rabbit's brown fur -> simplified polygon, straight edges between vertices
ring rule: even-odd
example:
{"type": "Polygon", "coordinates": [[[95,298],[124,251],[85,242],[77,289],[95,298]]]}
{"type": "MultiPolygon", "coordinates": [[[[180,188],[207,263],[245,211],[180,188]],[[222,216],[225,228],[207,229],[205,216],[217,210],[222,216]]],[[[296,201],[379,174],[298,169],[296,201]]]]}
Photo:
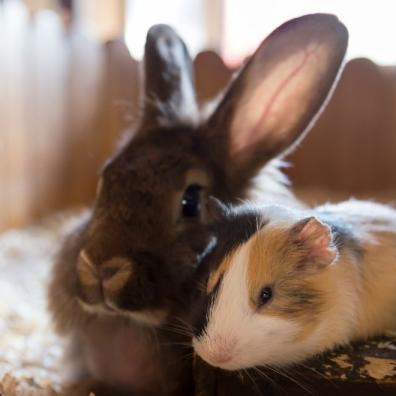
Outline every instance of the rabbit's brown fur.
{"type": "Polygon", "coordinates": [[[204,120],[199,115],[195,101],[191,59],[183,42],[171,28],[161,25],[153,27],[148,34],[145,52],[145,91],[141,121],[133,137],[104,167],[95,204],[92,211],[65,243],[55,264],[49,295],[49,304],[58,332],[69,339],[74,358],[71,362],[79,378],[93,379],[110,386],[112,394],[126,390],[141,395],[191,394],[189,350],[182,344],[190,342],[189,336],[172,318],[179,316],[188,308],[188,292],[194,270],[211,245],[210,216],[205,209],[206,197],[213,195],[229,203],[248,198],[257,176],[261,172],[260,196],[267,200],[280,200],[297,204],[287,187],[279,182],[282,178],[277,166],[278,160],[303,134],[325,101],[337,76],[345,52],[347,37],[345,28],[333,16],[313,15],[291,21],[278,29],[264,42],[234,80],[212,114],[204,120]]]}

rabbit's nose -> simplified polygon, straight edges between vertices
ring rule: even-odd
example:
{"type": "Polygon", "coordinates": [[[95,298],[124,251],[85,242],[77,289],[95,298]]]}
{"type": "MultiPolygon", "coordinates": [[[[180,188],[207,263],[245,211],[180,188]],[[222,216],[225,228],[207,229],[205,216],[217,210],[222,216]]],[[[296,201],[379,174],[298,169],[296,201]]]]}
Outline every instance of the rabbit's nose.
{"type": "Polygon", "coordinates": [[[105,267],[100,269],[100,276],[103,281],[107,280],[111,278],[117,273],[119,268],[115,267],[105,267]]]}
{"type": "Polygon", "coordinates": [[[133,272],[132,267],[132,261],[122,257],[114,257],[102,263],[98,266],[93,262],[85,250],[82,250],[77,261],[77,271],[81,294],[84,300],[91,304],[95,304],[100,303],[103,299],[108,300],[116,297],[117,293],[124,287],[131,277],[133,272]]]}
{"type": "Polygon", "coordinates": [[[89,286],[97,284],[99,279],[99,275],[95,266],[87,254],[83,249],[80,253],[77,263],[77,272],[80,280],[83,285],[89,286]]]}
{"type": "Polygon", "coordinates": [[[80,297],[85,303],[90,304],[96,304],[100,303],[102,299],[102,295],[99,276],[96,268],[94,264],[90,259],[86,252],[82,250],[78,258],[76,268],[78,284],[79,291],[80,297]]]}
{"type": "Polygon", "coordinates": [[[127,283],[130,278],[132,274],[132,262],[124,257],[115,257],[101,264],[99,271],[100,277],[106,295],[106,291],[111,292],[115,292],[119,290],[127,283]]]}

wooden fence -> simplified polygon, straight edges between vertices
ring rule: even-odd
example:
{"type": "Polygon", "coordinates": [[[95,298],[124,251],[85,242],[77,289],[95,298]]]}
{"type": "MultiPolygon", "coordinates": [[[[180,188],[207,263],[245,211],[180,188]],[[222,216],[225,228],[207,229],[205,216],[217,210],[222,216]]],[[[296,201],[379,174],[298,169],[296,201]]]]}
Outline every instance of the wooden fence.
{"type": "MultiPolygon", "coordinates": [[[[99,168],[114,147],[123,130],[135,122],[139,99],[139,65],[130,55],[122,40],[113,40],[103,45],[72,32],[66,34],[54,21],[50,37],[46,28],[25,27],[17,34],[12,43],[0,42],[0,93],[0,200],[0,228],[25,225],[50,212],[76,205],[84,205],[92,201],[99,168]]],[[[333,98],[304,143],[290,158],[294,165],[288,170],[297,188],[317,187],[357,195],[365,195],[396,188],[396,68],[379,67],[367,59],[357,59],[348,63],[333,98]]],[[[212,52],[202,52],[195,59],[197,93],[201,102],[212,97],[225,86],[232,73],[224,64],[219,56],[212,52]]]]}

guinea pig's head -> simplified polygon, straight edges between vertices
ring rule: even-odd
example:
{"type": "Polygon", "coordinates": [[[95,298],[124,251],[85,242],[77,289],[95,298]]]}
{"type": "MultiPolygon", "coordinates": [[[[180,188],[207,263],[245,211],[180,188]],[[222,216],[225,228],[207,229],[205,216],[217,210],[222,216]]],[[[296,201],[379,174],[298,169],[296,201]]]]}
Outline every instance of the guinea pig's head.
{"type": "Polygon", "coordinates": [[[313,352],[317,346],[316,330],[323,317],[327,300],[321,284],[327,267],[336,260],[338,250],[334,247],[330,227],[313,217],[297,221],[291,220],[283,209],[277,208],[260,210],[244,210],[236,214],[231,212],[219,227],[224,229],[219,234],[218,245],[211,255],[211,262],[206,289],[197,300],[195,310],[193,347],[200,357],[212,365],[229,370],[234,370],[258,366],[280,366],[296,362],[313,352]]]}
{"type": "Polygon", "coordinates": [[[192,62],[184,42],[170,27],[162,25],[155,26],[148,32],[143,63],[145,75],[141,116],[133,136],[103,168],[98,186],[96,200],[76,264],[78,299],[85,310],[125,314],[138,320],[156,325],[162,323],[165,318],[185,301],[183,293],[196,267],[211,244],[210,218],[205,209],[205,201],[210,194],[229,203],[245,197],[259,171],[273,159],[285,153],[300,139],[324,103],[340,70],[347,43],[347,30],[334,16],[317,14],[296,19],[280,27],[265,40],[231,83],[211,113],[200,114],[195,95],[192,62]]]}

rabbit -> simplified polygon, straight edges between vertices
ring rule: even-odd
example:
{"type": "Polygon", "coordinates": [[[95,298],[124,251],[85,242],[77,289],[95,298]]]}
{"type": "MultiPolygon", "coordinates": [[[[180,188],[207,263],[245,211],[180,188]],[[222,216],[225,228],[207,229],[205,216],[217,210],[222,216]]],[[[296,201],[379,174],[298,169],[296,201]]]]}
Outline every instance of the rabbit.
{"type": "Polygon", "coordinates": [[[195,301],[196,311],[193,345],[198,355],[211,365],[232,371],[260,366],[280,368],[288,367],[335,347],[383,333],[389,329],[396,329],[396,208],[368,201],[351,200],[335,204],[328,204],[312,209],[298,210],[278,205],[227,207],[213,200],[214,207],[210,210],[217,212],[218,241],[216,247],[201,266],[200,270],[206,272],[206,288],[195,301]]]}
{"type": "Polygon", "coordinates": [[[210,227],[211,219],[204,204],[210,194],[228,203],[234,203],[259,190],[261,199],[298,205],[279,168],[280,161],[302,138],[326,102],[337,80],[342,66],[348,39],[347,29],[332,15],[314,14],[291,20],[274,31],[262,44],[236,75],[211,111],[200,111],[195,98],[192,62],[185,44],[173,29],[165,25],[152,26],[147,35],[143,65],[145,77],[141,116],[132,136],[105,165],[102,170],[93,207],[65,241],[55,262],[49,287],[49,307],[56,330],[65,339],[68,374],[71,382],[86,382],[96,395],[124,393],[142,395],[183,395],[192,393],[191,362],[185,355],[192,341],[176,321],[190,308],[188,296],[194,271],[210,249],[214,238],[210,227]]]}

